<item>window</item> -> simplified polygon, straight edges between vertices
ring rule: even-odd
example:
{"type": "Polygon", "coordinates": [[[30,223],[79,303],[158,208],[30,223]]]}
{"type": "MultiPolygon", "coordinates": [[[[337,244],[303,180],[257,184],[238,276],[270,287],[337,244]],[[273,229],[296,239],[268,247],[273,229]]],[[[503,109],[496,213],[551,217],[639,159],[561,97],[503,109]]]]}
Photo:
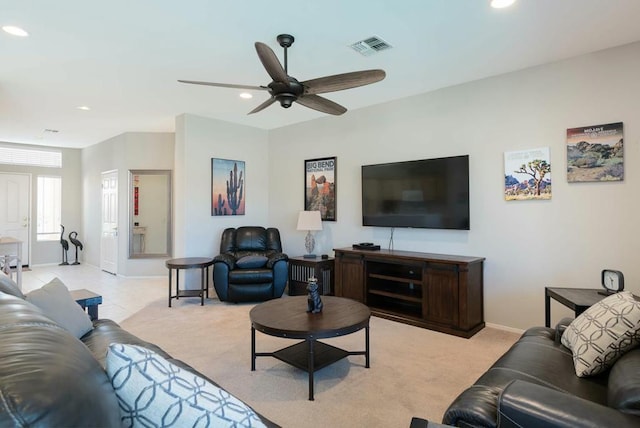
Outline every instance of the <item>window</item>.
{"type": "Polygon", "coordinates": [[[56,151],[32,149],[25,149],[7,146],[0,146],[0,163],[6,164],[47,167],[62,168],[62,154],[60,151],[56,151]]]}
{"type": "Polygon", "coordinates": [[[37,176],[37,240],[41,241],[58,240],[60,235],[61,215],[61,177],[53,176],[37,176]]]}

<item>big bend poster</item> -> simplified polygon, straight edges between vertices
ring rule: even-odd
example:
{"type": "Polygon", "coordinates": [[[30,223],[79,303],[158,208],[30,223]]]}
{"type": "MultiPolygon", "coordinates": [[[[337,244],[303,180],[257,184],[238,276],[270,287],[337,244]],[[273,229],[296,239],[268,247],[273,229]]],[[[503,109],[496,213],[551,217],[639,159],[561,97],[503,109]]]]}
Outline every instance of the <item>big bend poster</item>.
{"type": "Polygon", "coordinates": [[[332,157],[328,158],[324,158],[305,160],[305,211],[320,211],[322,220],[325,221],[336,221],[336,179],[337,157],[332,157]]]}

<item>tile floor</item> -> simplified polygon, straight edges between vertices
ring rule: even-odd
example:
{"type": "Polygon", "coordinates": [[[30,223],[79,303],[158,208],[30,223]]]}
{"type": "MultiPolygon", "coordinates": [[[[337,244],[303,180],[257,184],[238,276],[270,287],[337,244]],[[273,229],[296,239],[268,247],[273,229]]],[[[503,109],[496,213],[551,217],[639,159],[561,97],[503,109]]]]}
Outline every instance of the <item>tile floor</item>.
{"type": "Polygon", "coordinates": [[[57,277],[71,290],[84,288],[102,295],[104,301],[99,307],[99,317],[112,319],[118,323],[145,307],[149,302],[168,297],[168,276],[145,278],[124,278],[107,273],[94,266],[83,264],[80,265],[59,266],[57,265],[32,267],[31,270],[23,272],[22,285],[22,292],[26,293],[43,285],[57,277]]]}

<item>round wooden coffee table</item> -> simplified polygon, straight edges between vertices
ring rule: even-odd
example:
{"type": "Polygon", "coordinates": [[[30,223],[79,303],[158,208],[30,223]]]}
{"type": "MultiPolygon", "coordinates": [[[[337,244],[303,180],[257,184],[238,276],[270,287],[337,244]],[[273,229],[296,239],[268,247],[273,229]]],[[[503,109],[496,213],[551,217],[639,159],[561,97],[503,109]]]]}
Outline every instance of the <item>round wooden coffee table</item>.
{"type": "Polygon", "coordinates": [[[350,355],[365,355],[365,368],[370,368],[369,322],[371,313],[368,307],[354,300],[331,296],[322,296],[324,307],[320,314],[307,313],[307,296],[296,296],[271,300],[256,306],[250,311],[251,329],[251,370],[255,371],[256,357],[268,356],[273,357],[309,373],[309,400],[314,400],[314,372],[350,355]],[[365,328],[365,351],[347,351],[318,341],[318,339],[337,337],[353,333],[365,328]],[[275,352],[256,352],[255,339],[256,330],[271,336],[294,339],[303,339],[303,341],[275,352]]]}

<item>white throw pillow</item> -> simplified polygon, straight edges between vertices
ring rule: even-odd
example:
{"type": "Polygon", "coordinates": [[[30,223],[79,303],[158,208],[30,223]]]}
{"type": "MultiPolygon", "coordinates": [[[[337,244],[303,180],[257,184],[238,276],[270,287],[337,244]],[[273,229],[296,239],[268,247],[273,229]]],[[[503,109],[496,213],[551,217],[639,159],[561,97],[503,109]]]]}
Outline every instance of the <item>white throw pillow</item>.
{"type": "Polygon", "coordinates": [[[636,301],[631,293],[625,291],[609,296],[592,306],[572,321],[565,331],[561,339],[562,344],[572,351],[575,370],[577,376],[584,377],[598,374],[608,369],[619,358],[625,353],[640,343],[640,302],[636,301]]]}
{"type": "Polygon", "coordinates": [[[226,391],[217,387],[199,376],[177,366],[152,351],[140,346],[114,343],[109,346],[106,361],[106,369],[119,401],[123,426],[132,427],[140,426],[209,427],[264,427],[263,423],[252,409],[226,391]]]}
{"type": "Polygon", "coordinates": [[[58,278],[54,279],[40,288],[32,291],[26,294],[26,300],[40,308],[46,316],[70,332],[78,338],[83,336],[93,328],[93,324],[88,315],[73,298],[68,289],[58,278]]]}

